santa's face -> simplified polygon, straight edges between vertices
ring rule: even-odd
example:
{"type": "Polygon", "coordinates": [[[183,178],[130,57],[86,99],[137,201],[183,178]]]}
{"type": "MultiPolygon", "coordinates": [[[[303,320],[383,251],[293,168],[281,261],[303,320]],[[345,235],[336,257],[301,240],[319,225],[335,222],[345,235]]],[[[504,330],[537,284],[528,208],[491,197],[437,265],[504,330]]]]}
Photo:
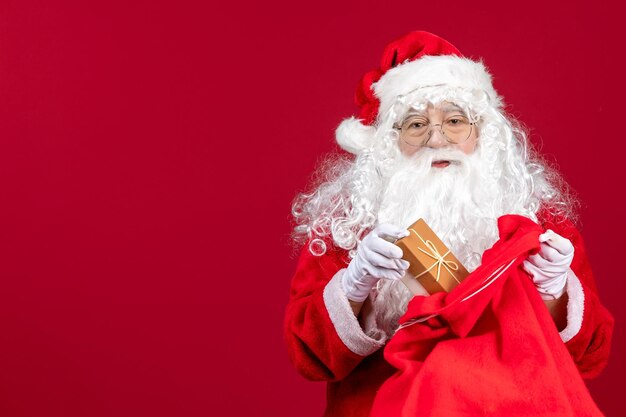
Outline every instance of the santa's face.
{"type": "MultiPolygon", "coordinates": [[[[399,143],[400,149],[404,155],[411,156],[425,148],[435,149],[446,148],[460,151],[466,154],[470,154],[474,152],[476,146],[478,134],[476,125],[471,125],[468,115],[458,106],[450,102],[443,102],[435,106],[431,104],[417,107],[418,109],[411,109],[400,123],[399,143]],[[460,138],[452,135],[454,130],[463,130],[463,124],[467,130],[467,135],[463,134],[460,138]],[[422,136],[416,134],[420,129],[425,131],[422,136]],[[447,136],[443,135],[448,131],[447,136]]],[[[450,160],[432,161],[432,167],[442,169],[450,166],[450,160]]]]}

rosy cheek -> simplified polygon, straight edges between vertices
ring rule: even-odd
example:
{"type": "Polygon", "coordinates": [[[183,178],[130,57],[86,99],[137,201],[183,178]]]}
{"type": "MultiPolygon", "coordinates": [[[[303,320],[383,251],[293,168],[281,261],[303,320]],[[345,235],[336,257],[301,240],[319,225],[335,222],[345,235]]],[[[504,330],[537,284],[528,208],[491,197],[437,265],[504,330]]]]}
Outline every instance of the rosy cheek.
{"type": "Polygon", "coordinates": [[[467,142],[463,143],[461,150],[466,154],[470,154],[474,152],[477,142],[477,138],[473,137],[467,140],[467,142]]]}
{"type": "Polygon", "coordinates": [[[410,147],[405,145],[401,145],[401,150],[403,154],[407,156],[411,156],[415,154],[420,148],[414,147],[410,147]]]}

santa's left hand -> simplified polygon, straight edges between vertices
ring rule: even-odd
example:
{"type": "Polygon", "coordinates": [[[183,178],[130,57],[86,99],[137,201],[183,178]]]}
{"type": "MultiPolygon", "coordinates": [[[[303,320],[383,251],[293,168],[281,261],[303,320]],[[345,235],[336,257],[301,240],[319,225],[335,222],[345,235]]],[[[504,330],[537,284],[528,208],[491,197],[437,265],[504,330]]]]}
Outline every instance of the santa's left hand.
{"type": "Polygon", "coordinates": [[[539,236],[540,246],[539,252],[534,255],[530,255],[523,263],[523,268],[531,277],[543,300],[549,300],[558,299],[565,291],[568,271],[574,256],[574,247],[569,240],[559,235],[551,230],[548,230],[539,236]]]}

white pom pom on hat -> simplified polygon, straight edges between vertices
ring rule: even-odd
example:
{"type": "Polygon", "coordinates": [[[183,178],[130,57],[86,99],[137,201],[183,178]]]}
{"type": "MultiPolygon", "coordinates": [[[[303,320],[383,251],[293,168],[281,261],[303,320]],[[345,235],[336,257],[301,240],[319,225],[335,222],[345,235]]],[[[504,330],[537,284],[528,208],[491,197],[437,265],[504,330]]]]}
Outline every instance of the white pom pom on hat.
{"type": "Polygon", "coordinates": [[[365,125],[358,119],[354,117],[351,117],[341,122],[335,133],[337,142],[341,148],[353,154],[358,154],[369,147],[374,144],[375,127],[371,125],[365,125]]]}
{"type": "Polygon", "coordinates": [[[487,94],[492,104],[498,108],[502,101],[493,87],[490,74],[481,62],[476,62],[462,56],[458,49],[445,40],[429,32],[415,31],[393,41],[384,50],[380,67],[366,73],[361,80],[355,95],[355,100],[360,110],[359,118],[351,117],[341,122],[336,131],[336,140],[341,148],[353,154],[358,154],[373,145],[376,130],[373,125],[378,115],[388,110],[394,103],[398,96],[406,94],[420,87],[444,85],[472,90],[482,90],[487,94]]]}

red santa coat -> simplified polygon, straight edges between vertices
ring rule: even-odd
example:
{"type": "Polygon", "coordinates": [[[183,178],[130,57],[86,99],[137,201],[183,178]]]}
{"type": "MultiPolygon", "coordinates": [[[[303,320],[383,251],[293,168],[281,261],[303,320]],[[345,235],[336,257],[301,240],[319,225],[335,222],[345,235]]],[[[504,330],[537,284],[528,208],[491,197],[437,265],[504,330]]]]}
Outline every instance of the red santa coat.
{"type": "MultiPolygon", "coordinates": [[[[296,272],[291,285],[290,300],[287,307],[285,322],[285,334],[290,360],[301,374],[311,380],[327,381],[327,407],[324,416],[368,416],[378,388],[396,371],[383,358],[383,348],[389,336],[377,327],[371,305],[366,301],[357,320],[339,283],[348,261],[347,254],[344,250],[329,249],[325,255],[320,257],[313,256],[305,246],[299,259],[296,272]]],[[[576,249],[568,279],[567,290],[569,298],[567,309],[567,327],[559,334],[582,376],[588,378],[595,376],[603,369],[608,359],[613,321],[611,316],[599,301],[595,282],[580,233],[567,219],[553,217],[544,212],[539,216],[541,226],[545,229],[550,229],[570,240],[576,249]]]]}

